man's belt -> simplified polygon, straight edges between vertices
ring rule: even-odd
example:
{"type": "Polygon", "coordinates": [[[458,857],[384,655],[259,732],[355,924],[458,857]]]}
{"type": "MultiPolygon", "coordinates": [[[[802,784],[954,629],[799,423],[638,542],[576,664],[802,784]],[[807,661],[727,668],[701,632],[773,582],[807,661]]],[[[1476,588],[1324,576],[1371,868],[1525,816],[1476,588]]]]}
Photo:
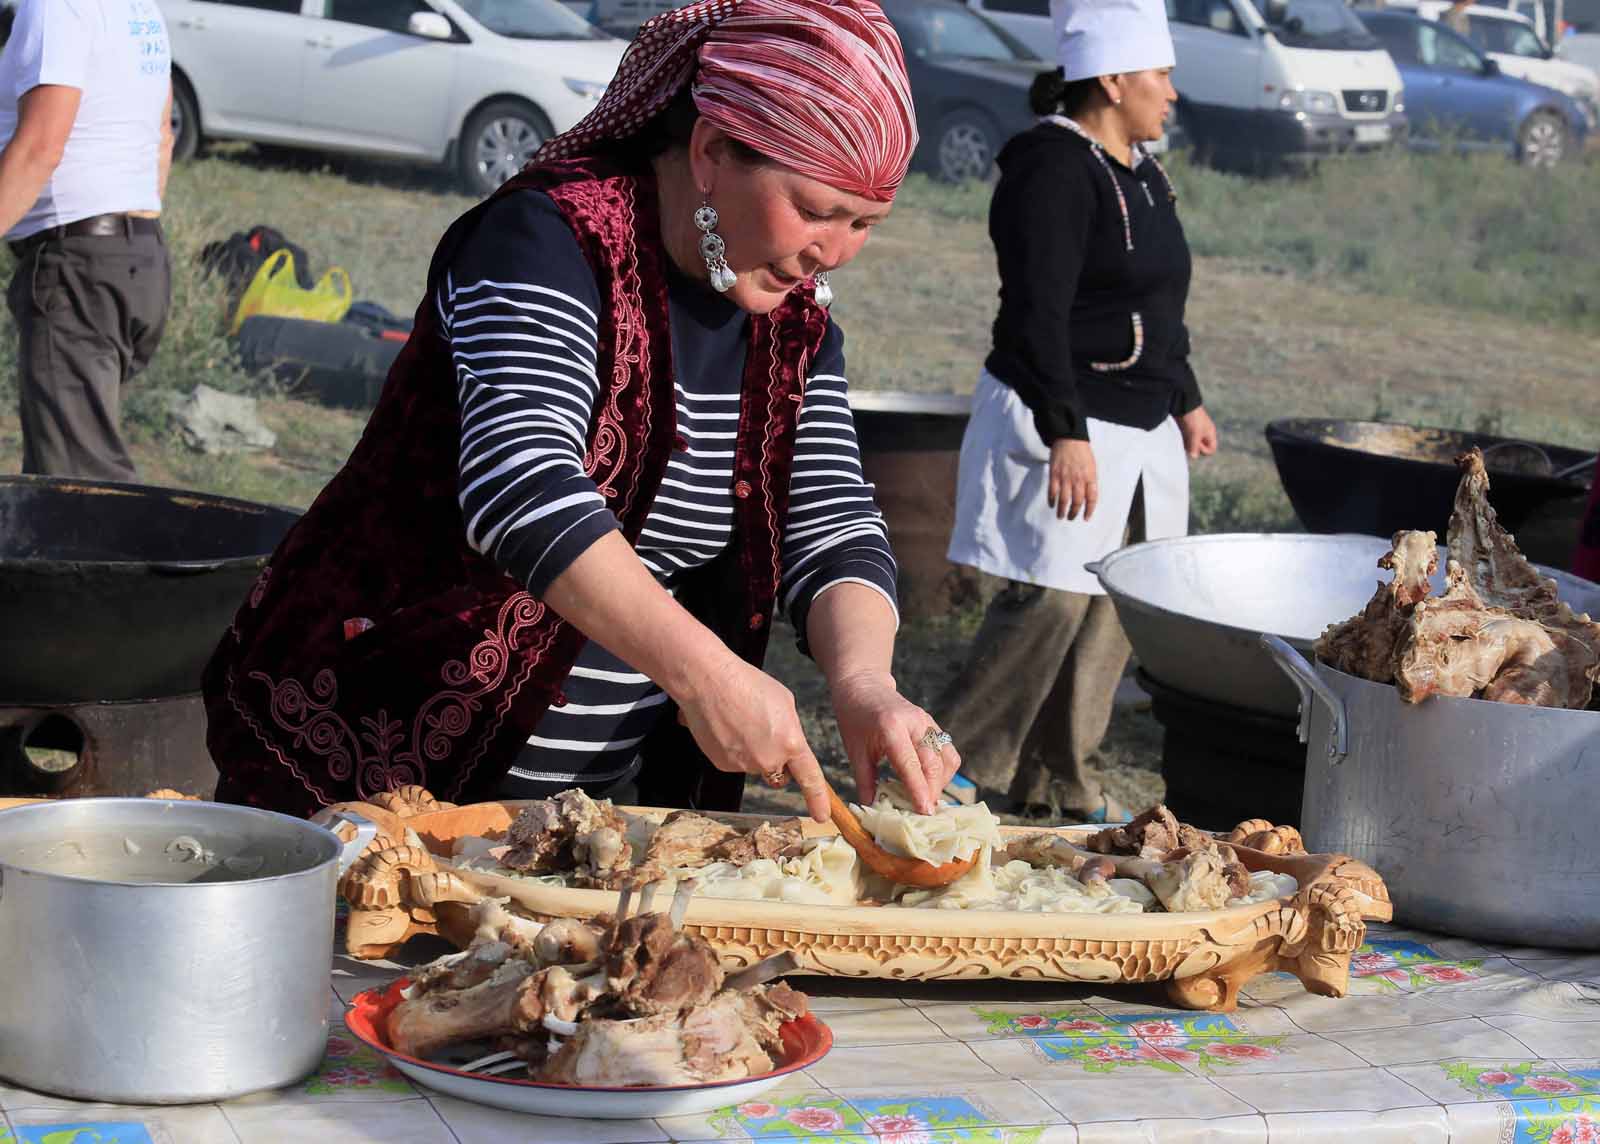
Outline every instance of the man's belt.
{"type": "Polygon", "coordinates": [[[8,244],[14,255],[20,260],[37,247],[50,240],[69,237],[95,237],[132,236],[140,234],[158,234],[160,230],[159,218],[138,216],[118,212],[93,216],[65,224],[50,227],[8,244]]]}

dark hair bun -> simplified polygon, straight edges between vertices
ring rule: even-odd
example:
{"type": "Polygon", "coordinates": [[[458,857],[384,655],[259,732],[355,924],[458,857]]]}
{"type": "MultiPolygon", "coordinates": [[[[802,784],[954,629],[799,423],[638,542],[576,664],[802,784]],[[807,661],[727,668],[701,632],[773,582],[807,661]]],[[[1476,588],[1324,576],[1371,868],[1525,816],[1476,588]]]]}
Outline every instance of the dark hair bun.
{"type": "Polygon", "coordinates": [[[1062,69],[1058,68],[1039,73],[1032,82],[1029,92],[1029,104],[1034,114],[1042,116],[1060,113],[1063,96],[1067,86],[1062,69]]]}

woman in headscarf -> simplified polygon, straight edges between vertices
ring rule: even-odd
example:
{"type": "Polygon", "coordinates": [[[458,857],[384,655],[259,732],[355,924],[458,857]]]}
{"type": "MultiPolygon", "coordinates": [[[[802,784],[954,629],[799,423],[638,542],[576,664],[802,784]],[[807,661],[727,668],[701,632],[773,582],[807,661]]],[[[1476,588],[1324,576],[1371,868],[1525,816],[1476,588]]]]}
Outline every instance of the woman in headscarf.
{"type": "Polygon", "coordinates": [[[785,611],[823,672],[862,798],[872,798],[876,764],[886,757],[925,811],[960,760],[928,715],[899,695],[889,671],[896,618],[893,557],[859,464],[827,274],[851,260],[889,208],[917,139],[899,39],[872,0],[712,0],[657,16],[641,29],[602,100],[574,129],[550,141],[522,173],[452,225],[438,246],[414,331],[350,460],[278,547],[205,672],[209,747],[221,773],[217,798],[298,813],[416,783],[451,801],[544,796],[572,786],[668,806],[736,810],[746,774],[801,786],[813,816],[826,820],[828,800],[789,691],[759,670],[775,609],[785,611]]]}
{"type": "Polygon", "coordinates": [[[1162,0],[1052,0],[1061,68],[1041,76],[1029,94],[1040,123],[1006,144],[989,217],[1001,280],[1000,310],[961,451],[957,515],[948,557],[1008,579],[988,609],[965,666],[940,707],[967,760],[948,790],[957,800],[1050,809],[1080,821],[1120,820],[1127,810],[1104,792],[1088,765],[1104,736],[1130,648],[1110,601],[1087,566],[1133,539],[1182,535],[1187,528],[1188,459],[1215,452],[1216,434],[1188,361],[1190,346],[1183,316],[1192,268],[1171,182],[1142,144],[1161,137],[1175,94],[1169,76],[1175,57],[1162,0]]]}

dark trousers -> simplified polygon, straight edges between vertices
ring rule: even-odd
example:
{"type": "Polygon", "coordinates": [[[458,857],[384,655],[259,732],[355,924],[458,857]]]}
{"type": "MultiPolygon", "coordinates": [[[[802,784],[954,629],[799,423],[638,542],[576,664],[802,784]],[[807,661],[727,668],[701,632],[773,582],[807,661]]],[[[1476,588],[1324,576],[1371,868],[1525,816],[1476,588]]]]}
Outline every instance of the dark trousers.
{"type": "Polygon", "coordinates": [[[119,410],[122,386],[147,366],[159,345],[170,307],[171,277],[167,246],[160,232],[125,235],[56,237],[31,246],[20,257],[6,297],[19,333],[19,405],[23,437],[23,469],[25,473],[127,482],[138,478],[120,429],[119,410]]]}
{"type": "MultiPolygon", "coordinates": [[[[1132,651],[1110,598],[1011,581],[991,601],[964,666],[935,709],[962,754],[962,771],[976,783],[1025,804],[1056,805],[1067,815],[1091,813],[1102,805],[1103,792],[1089,765],[1109,728],[1115,693],[1132,651]]],[[[1143,489],[1135,496],[1126,537],[1131,541],[1144,539],[1143,489]]]]}

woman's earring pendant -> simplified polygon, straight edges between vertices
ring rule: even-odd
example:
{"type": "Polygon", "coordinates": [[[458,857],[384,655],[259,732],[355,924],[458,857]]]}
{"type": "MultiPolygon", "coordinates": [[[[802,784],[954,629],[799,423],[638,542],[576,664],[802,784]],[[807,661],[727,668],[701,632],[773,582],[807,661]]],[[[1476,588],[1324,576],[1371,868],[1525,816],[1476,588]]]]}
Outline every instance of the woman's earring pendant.
{"type": "Polygon", "coordinates": [[[706,265],[710,286],[719,293],[727,293],[737,282],[737,277],[726,261],[726,242],[715,230],[719,220],[718,214],[708,202],[695,211],[694,220],[695,226],[702,232],[699,244],[699,251],[706,265]]]}
{"type": "Polygon", "coordinates": [[[834,293],[829,282],[827,272],[819,272],[814,277],[814,299],[817,304],[824,308],[830,307],[834,300],[834,293]]]}

